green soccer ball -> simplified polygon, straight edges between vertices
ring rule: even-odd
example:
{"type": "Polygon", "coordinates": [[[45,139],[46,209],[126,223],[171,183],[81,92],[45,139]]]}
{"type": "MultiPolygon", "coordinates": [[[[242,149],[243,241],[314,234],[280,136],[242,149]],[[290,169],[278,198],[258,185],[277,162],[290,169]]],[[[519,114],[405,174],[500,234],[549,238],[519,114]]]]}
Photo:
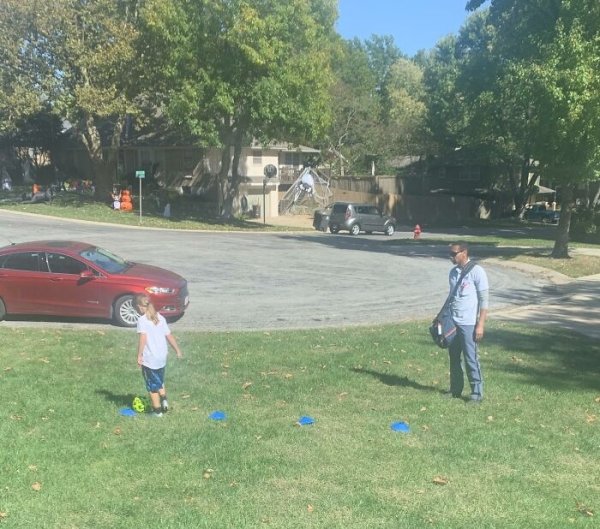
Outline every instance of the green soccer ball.
{"type": "Polygon", "coordinates": [[[143,413],[145,412],[147,408],[147,404],[144,399],[136,396],[133,400],[132,404],[132,408],[135,412],[139,413],[143,413]]]}

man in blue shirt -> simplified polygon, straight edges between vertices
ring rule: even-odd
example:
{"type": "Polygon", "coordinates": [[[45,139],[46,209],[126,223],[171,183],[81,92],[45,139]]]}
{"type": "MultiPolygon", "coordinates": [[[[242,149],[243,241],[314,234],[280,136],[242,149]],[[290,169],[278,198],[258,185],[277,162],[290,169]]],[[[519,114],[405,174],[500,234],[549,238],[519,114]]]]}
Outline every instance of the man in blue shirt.
{"type": "MultiPolygon", "coordinates": [[[[457,327],[457,333],[449,348],[450,368],[450,397],[460,398],[464,387],[464,374],[460,355],[464,356],[464,363],[471,390],[469,404],[479,404],[483,398],[483,378],[479,362],[478,343],[483,337],[488,308],[489,294],[489,285],[487,275],[481,266],[475,265],[462,279],[450,304],[453,319],[457,327]]],[[[463,269],[469,261],[469,255],[468,246],[462,242],[450,245],[449,255],[454,265],[449,274],[450,292],[459,280],[463,269]]]]}

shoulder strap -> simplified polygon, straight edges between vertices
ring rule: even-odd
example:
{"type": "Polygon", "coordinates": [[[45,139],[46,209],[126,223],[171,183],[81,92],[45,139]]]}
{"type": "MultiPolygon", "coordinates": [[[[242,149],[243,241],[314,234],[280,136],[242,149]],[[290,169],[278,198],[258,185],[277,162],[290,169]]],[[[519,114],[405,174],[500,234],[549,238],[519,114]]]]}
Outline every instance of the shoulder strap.
{"type": "Polygon", "coordinates": [[[447,306],[454,297],[457,291],[460,284],[466,275],[473,269],[477,262],[470,260],[464,268],[463,268],[459,277],[451,292],[449,294],[445,302],[440,311],[441,314],[447,306]]]}

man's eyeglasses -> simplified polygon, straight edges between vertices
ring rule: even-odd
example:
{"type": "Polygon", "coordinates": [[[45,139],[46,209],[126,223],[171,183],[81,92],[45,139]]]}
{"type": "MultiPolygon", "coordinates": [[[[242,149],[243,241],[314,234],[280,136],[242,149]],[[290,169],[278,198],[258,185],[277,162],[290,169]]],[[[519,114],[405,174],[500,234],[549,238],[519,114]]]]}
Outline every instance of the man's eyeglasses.
{"type": "Polygon", "coordinates": [[[454,257],[460,253],[464,251],[465,250],[461,250],[457,251],[451,251],[449,252],[449,256],[454,257]]]}

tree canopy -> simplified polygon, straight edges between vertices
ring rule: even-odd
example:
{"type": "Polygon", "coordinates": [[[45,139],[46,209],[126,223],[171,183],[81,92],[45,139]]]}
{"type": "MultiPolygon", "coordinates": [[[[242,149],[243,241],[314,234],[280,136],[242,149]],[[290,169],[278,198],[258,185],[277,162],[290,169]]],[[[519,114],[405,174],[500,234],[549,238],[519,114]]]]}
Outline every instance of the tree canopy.
{"type": "Polygon", "coordinates": [[[299,143],[322,138],[331,121],[329,87],[331,83],[330,62],[336,15],[336,1],[328,0],[149,0],[141,12],[146,34],[151,36],[151,45],[146,48],[145,63],[158,87],[156,104],[162,107],[171,122],[195,135],[203,144],[223,147],[220,176],[223,214],[235,213],[239,182],[238,162],[243,143],[256,139],[266,142],[278,139],[299,143]]]}

